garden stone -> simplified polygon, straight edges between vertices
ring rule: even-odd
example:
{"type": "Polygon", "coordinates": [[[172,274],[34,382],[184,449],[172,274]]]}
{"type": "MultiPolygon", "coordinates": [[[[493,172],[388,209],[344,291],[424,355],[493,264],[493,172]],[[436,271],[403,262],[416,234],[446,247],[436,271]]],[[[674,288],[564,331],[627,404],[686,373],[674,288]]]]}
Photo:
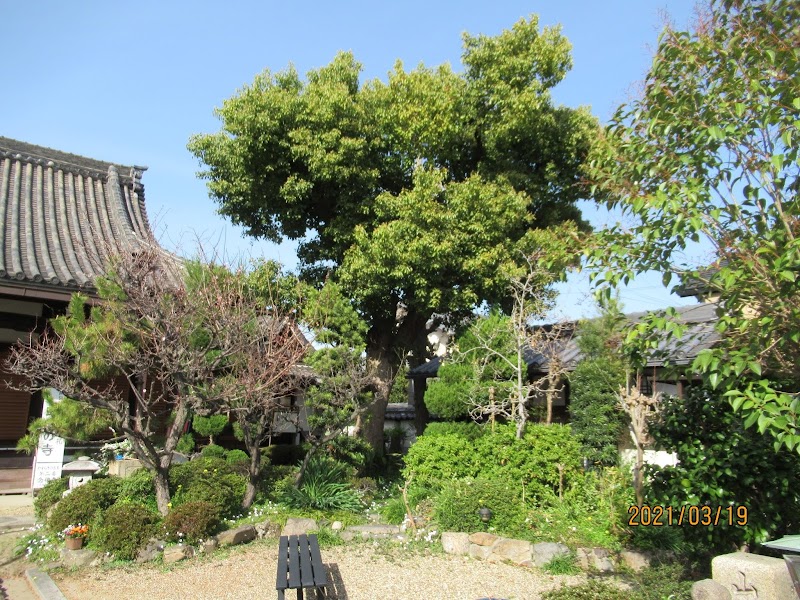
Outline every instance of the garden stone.
{"type": "Polygon", "coordinates": [[[477,532],[469,535],[469,541],[473,544],[481,546],[491,546],[500,538],[496,535],[484,532],[477,532]]]}
{"type": "Polygon", "coordinates": [[[315,520],[308,518],[289,518],[280,535],[286,536],[295,535],[302,535],[307,534],[311,531],[317,530],[318,526],[315,520]]]}
{"type": "Polygon", "coordinates": [[[194,556],[194,548],[188,545],[178,544],[178,545],[165,548],[163,555],[163,560],[164,564],[172,564],[194,556]]]}
{"type": "Polygon", "coordinates": [[[492,555],[498,558],[512,562],[518,565],[532,560],[532,546],[530,542],[520,540],[500,538],[491,548],[492,555]]]}
{"type": "Polygon", "coordinates": [[[691,596],[692,600],[731,600],[731,593],[721,584],[711,579],[705,579],[694,583],[691,589],[691,596]]]}
{"type": "Polygon", "coordinates": [[[635,572],[639,572],[649,567],[651,562],[651,558],[648,554],[641,552],[627,550],[623,550],[620,554],[620,557],[626,566],[635,572]]]}
{"type": "Polygon", "coordinates": [[[61,561],[66,568],[77,568],[88,567],[97,556],[97,552],[87,548],[76,550],[69,550],[63,549],[61,552],[61,561]]]}
{"type": "Polygon", "coordinates": [[[213,553],[219,546],[219,543],[216,537],[213,536],[208,539],[204,541],[200,548],[200,552],[207,554],[213,553]]]}
{"type": "Polygon", "coordinates": [[[280,536],[281,529],[279,525],[269,520],[265,520],[255,524],[256,533],[258,538],[276,538],[280,536]]]}
{"type": "Polygon", "coordinates": [[[445,553],[449,554],[464,555],[468,554],[470,549],[469,535],[467,533],[449,532],[443,532],[441,536],[441,542],[445,553]]]}
{"type": "Polygon", "coordinates": [[[108,553],[98,553],[95,559],[90,562],[89,566],[93,568],[102,566],[103,565],[112,562],[114,557],[108,553]]]}
{"type": "Polygon", "coordinates": [[[596,570],[602,573],[610,573],[615,571],[615,567],[608,551],[603,548],[594,548],[593,552],[594,558],[594,563],[593,565],[596,570]]]}
{"type": "Polygon", "coordinates": [[[607,573],[614,572],[615,568],[608,551],[603,548],[595,548],[591,549],[583,548],[578,548],[576,552],[579,564],[583,570],[588,570],[592,569],[602,573],[607,573]]]}
{"type": "Polygon", "coordinates": [[[569,554],[569,548],[565,545],[560,543],[546,542],[541,542],[532,545],[532,560],[535,565],[540,568],[550,562],[554,557],[565,554],[569,554]]]}
{"type": "Polygon", "coordinates": [[[344,527],[343,523],[340,521],[334,521],[331,525],[331,529],[334,531],[339,531],[343,529],[344,527]]]}
{"type": "Polygon", "coordinates": [[[482,560],[487,560],[490,556],[492,552],[490,546],[485,546],[474,544],[470,544],[469,551],[469,555],[474,558],[482,560]]]}
{"type": "Polygon", "coordinates": [[[735,597],[739,595],[743,597],[748,591],[751,596],[760,600],[782,600],[794,597],[794,588],[785,561],[781,559],[741,552],[727,554],[718,556],[712,559],[712,577],[714,581],[719,583],[735,597]]]}
{"type": "Polygon", "coordinates": [[[242,525],[242,526],[224,531],[220,533],[216,536],[220,547],[248,543],[256,538],[256,528],[252,525],[242,525]]]}
{"type": "Polygon", "coordinates": [[[343,530],[338,533],[340,537],[343,541],[348,542],[352,541],[355,537],[355,532],[352,531],[348,529],[343,530]]]}
{"type": "Polygon", "coordinates": [[[135,560],[138,563],[148,562],[156,559],[164,550],[166,544],[163,540],[151,539],[146,546],[140,549],[135,560]]]}

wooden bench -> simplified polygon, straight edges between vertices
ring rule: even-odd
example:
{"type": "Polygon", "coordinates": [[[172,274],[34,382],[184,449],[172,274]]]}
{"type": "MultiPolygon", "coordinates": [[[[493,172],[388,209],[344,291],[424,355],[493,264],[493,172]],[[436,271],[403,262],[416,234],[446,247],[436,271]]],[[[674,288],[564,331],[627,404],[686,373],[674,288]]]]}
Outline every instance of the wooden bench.
{"type": "Polygon", "coordinates": [[[317,598],[324,598],[324,588],[327,584],[327,575],[321,559],[317,535],[303,535],[281,536],[279,543],[279,552],[277,569],[276,586],[278,594],[278,600],[284,600],[285,589],[297,589],[297,600],[303,600],[303,589],[315,588],[317,598]]]}

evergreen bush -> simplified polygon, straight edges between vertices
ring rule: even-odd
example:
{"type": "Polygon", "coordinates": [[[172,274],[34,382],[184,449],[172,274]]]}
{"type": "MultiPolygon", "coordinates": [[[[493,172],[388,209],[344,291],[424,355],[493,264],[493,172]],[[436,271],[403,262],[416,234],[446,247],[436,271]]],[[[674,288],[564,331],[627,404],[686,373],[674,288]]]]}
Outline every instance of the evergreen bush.
{"type": "Polygon", "coordinates": [[[203,501],[195,501],[182,504],[171,509],[164,520],[164,530],[168,540],[193,544],[212,535],[220,523],[220,515],[219,510],[214,504],[203,501]]]}
{"type": "Polygon", "coordinates": [[[69,479],[65,477],[48,481],[37,493],[34,503],[35,516],[40,520],[44,520],[48,511],[51,507],[62,499],[63,492],[67,490],[69,479]]]}
{"type": "Polygon", "coordinates": [[[170,485],[172,492],[172,502],[175,507],[188,502],[204,501],[209,502],[218,508],[221,518],[227,518],[234,515],[240,510],[246,486],[246,479],[241,475],[236,473],[233,468],[222,459],[213,457],[201,457],[194,460],[178,465],[173,466],[170,470],[170,485]]]}
{"type": "Polygon", "coordinates": [[[482,478],[467,478],[448,482],[434,500],[434,518],[442,530],[467,532],[486,531],[491,527],[499,533],[511,536],[518,535],[524,522],[525,515],[520,486],[497,480],[482,478]],[[486,507],[492,511],[492,517],[488,523],[483,522],[478,513],[479,509],[486,507]]]}
{"type": "Polygon", "coordinates": [[[225,458],[226,450],[221,446],[214,444],[209,444],[202,448],[201,455],[206,458],[225,458]]]}
{"type": "Polygon", "coordinates": [[[580,448],[569,427],[560,425],[529,424],[522,439],[516,439],[514,425],[497,425],[493,431],[484,428],[476,438],[471,427],[453,427],[451,433],[442,433],[434,428],[432,436],[426,431],[410,449],[405,459],[404,478],[413,477],[413,485],[439,490],[447,482],[468,477],[494,479],[525,487],[527,500],[541,497],[549,491],[557,494],[560,487],[565,489],[580,472],[580,448]]]}
{"type": "Polygon", "coordinates": [[[157,512],[157,504],[155,495],[154,474],[148,469],[142,468],[136,470],[129,476],[121,480],[120,488],[119,501],[132,502],[143,504],[152,510],[157,512]]]}
{"type": "Polygon", "coordinates": [[[126,501],[122,501],[112,505],[104,512],[99,512],[93,522],[93,526],[90,530],[90,537],[93,544],[103,551],[112,553],[117,559],[126,560],[133,560],[139,551],[156,532],[160,515],[142,504],[126,501]]]}
{"type": "Polygon", "coordinates": [[[121,479],[114,477],[93,479],[74,489],[55,506],[47,522],[48,527],[53,531],[61,531],[70,525],[79,523],[86,524],[91,522],[97,512],[105,510],[117,501],[121,487],[121,479]]]}

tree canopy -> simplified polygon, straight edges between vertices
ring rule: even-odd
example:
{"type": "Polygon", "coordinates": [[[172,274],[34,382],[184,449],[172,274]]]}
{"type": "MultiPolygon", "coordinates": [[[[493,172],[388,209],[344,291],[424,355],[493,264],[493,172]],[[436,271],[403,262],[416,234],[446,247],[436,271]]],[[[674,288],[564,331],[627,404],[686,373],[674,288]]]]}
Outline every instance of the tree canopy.
{"type": "Polygon", "coordinates": [[[800,230],[798,132],[800,121],[800,5],[788,0],[713,0],[693,32],[665,29],[641,97],[619,109],[592,157],[590,173],[597,194],[605,194],[611,206],[620,208],[632,227],[617,226],[604,232],[589,258],[600,270],[598,283],[615,284],[651,268],[663,272],[666,285],[674,274],[700,280],[721,296],[719,328],[723,340],[714,348],[700,353],[693,365],[713,388],[723,389],[735,408],[743,411],[748,425],[758,422],[759,430],[774,433],[778,443],[793,448],[800,444],[799,424],[800,306],[799,296],[800,246],[796,236],[800,230]],[[692,242],[702,242],[711,244],[718,258],[712,277],[682,259],[692,242]]]}
{"type": "MultiPolygon", "coordinates": [[[[329,65],[310,71],[303,80],[292,67],[276,73],[264,71],[216,110],[223,125],[218,133],[193,136],[188,147],[202,161],[210,193],[220,203],[220,212],[245,228],[250,235],[275,241],[297,239],[303,276],[320,282],[330,269],[370,326],[366,352],[379,363],[378,377],[387,384],[377,394],[384,403],[396,369],[408,350],[424,353],[426,326],[432,314],[464,314],[484,301],[495,302],[507,291],[504,272],[513,265],[521,247],[527,256],[536,244],[528,232],[568,221],[582,225],[575,201],[584,196],[582,165],[597,128],[588,110],[555,106],[549,93],[571,67],[570,46],[557,27],[541,29],[534,15],[496,36],[464,36],[463,72],[457,73],[448,64],[433,68],[421,65],[408,72],[399,61],[385,80],[359,81],[362,68],[351,53],[339,53],[329,65]]],[[[377,412],[373,426],[382,428],[382,413],[377,412]]]]}

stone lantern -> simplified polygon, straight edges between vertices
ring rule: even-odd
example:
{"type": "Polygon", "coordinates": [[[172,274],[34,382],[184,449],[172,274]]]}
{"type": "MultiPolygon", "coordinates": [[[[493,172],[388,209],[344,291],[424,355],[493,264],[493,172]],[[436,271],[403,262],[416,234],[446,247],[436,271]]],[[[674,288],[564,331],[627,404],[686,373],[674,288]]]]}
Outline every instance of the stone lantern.
{"type": "Polygon", "coordinates": [[[62,468],[62,476],[69,476],[69,489],[71,490],[89,481],[96,472],[100,470],[100,465],[86,456],[80,456],[77,460],[64,464],[62,468]]]}

